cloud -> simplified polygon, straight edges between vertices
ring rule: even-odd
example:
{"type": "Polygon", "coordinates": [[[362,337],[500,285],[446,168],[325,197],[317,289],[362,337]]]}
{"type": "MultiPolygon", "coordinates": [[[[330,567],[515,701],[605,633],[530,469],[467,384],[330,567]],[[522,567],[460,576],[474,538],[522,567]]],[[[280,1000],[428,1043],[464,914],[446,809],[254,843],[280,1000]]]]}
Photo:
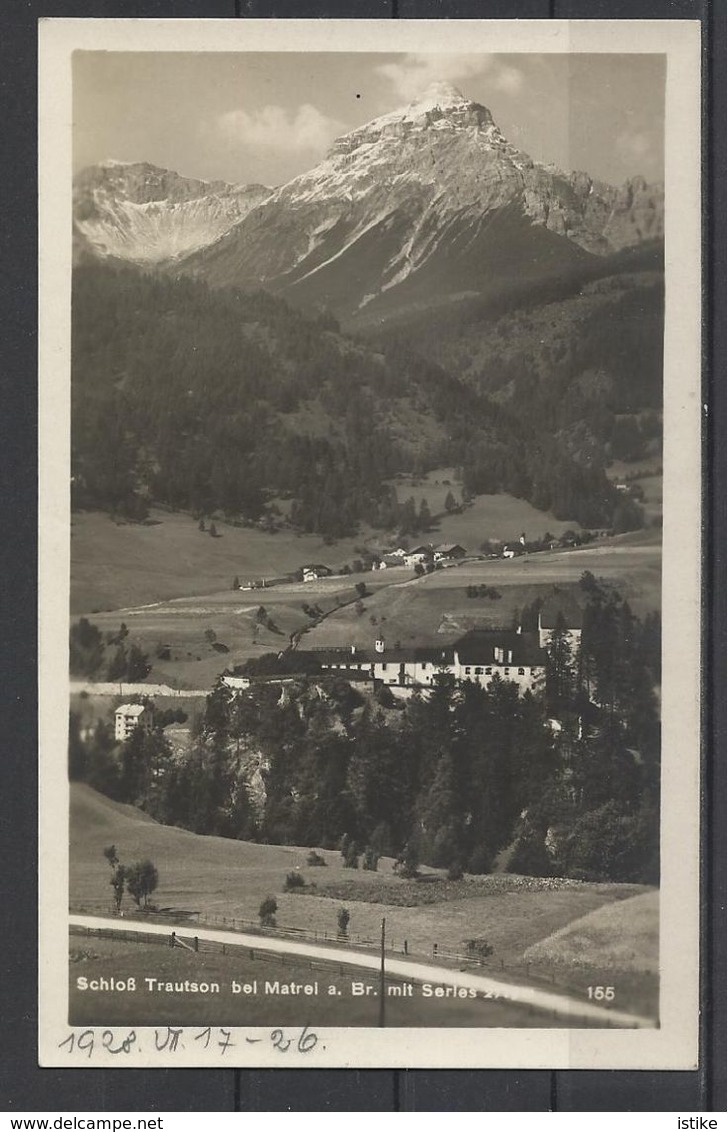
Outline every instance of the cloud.
{"type": "Polygon", "coordinates": [[[227,112],[218,119],[218,127],[227,140],[269,151],[298,152],[324,152],[335,138],[345,131],[346,127],[341,121],[323,114],[313,105],[305,103],[292,112],[278,105],[268,105],[258,110],[249,111],[240,109],[227,112]]]}
{"type": "Polygon", "coordinates": [[[654,139],[646,132],[627,130],[618,135],[615,142],[616,148],[622,155],[632,158],[643,158],[652,154],[654,139]]]}
{"type": "Polygon", "coordinates": [[[499,63],[497,66],[495,75],[493,77],[492,82],[496,89],[505,93],[512,94],[518,93],[523,87],[525,80],[523,72],[517,68],[512,66],[499,63]]]}
{"type": "Polygon", "coordinates": [[[404,100],[412,100],[431,83],[437,81],[447,81],[455,84],[466,83],[469,78],[486,77],[493,88],[508,94],[514,94],[521,90],[525,80],[523,72],[493,55],[444,55],[408,54],[400,62],[383,64],[376,68],[378,72],[392,83],[397,95],[404,100]]]}

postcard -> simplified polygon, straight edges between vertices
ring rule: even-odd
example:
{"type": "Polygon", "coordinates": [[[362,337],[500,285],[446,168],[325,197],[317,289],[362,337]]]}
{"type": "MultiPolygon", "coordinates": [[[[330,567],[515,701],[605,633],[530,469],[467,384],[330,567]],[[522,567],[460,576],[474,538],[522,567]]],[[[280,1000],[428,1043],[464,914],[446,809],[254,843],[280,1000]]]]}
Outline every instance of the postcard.
{"type": "Polygon", "coordinates": [[[40,22],[40,847],[39,1062],[44,1066],[695,1068],[698,1059],[701,535],[700,24],[680,21],[186,21],[45,19],[40,22]]]}

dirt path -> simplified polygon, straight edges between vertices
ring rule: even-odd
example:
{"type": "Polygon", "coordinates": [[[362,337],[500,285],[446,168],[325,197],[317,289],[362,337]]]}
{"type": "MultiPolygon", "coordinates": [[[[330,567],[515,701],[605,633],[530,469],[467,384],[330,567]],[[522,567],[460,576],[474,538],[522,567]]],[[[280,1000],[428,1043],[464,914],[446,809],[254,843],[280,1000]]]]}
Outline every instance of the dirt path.
{"type": "Polygon", "coordinates": [[[174,688],[165,684],[137,683],[122,683],[70,681],[70,690],[72,694],[86,693],[91,695],[106,696],[128,696],[132,695],[195,698],[206,697],[210,694],[211,688],[200,690],[174,688]]]}
{"type": "MultiPolygon", "coordinates": [[[[386,972],[413,981],[471,989],[481,994],[509,999],[515,1003],[556,1014],[577,1024],[582,1021],[599,1022],[612,1027],[637,1028],[656,1026],[651,1019],[604,1007],[565,995],[486,976],[387,956],[386,972]]],[[[302,941],[293,941],[212,929],[201,925],[191,929],[189,923],[178,927],[180,934],[219,943],[233,943],[263,951],[344,963],[375,972],[379,971],[380,957],[340,947],[330,947],[302,941]]],[[[173,926],[116,919],[70,914],[69,925],[95,929],[110,929],[169,936],[173,926]]]]}

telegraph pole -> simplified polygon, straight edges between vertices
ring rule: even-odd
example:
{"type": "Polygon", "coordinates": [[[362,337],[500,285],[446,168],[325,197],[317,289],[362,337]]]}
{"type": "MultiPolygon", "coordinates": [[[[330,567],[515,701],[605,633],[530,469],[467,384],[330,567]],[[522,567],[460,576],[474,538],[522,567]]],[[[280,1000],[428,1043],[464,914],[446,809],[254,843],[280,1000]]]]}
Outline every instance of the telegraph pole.
{"type": "Polygon", "coordinates": [[[379,995],[380,999],[379,1008],[379,1027],[385,1027],[385,995],[386,991],[385,982],[385,930],[386,920],[382,917],[381,926],[381,937],[379,995]]]}

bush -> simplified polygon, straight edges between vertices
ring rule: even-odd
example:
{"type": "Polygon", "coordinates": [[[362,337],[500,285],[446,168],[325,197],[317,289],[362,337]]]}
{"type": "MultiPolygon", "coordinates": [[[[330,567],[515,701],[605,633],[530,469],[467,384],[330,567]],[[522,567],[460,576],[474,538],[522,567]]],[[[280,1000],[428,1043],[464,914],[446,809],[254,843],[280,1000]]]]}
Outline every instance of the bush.
{"type": "Polygon", "coordinates": [[[325,858],[314,850],[309,852],[306,864],[313,867],[324,867],[328,865],[325,858]]]}
{"type": "Polygon", "coordinates": [[[350,920],[350,914],[347,908],[342,907],[337,914],[338,935],[343,938],[348,935],[348,927],[350,920]]]}
{"type": "Polygon", "coordinates": [[[363,870],[368,871],[377,871],[379,856],[373,848],[367,847],[364,852],[362,866],[363,870]]]}
{"type": "Polygon", "coordinates": [[[487,958],[493,954],[494,948],[488,941],[483,938],[476,938],[465,941],[466,952],[470,955],[482,959],[487,958]]]}
{"type": "Polygon", "coordinates": [[[374,698],[379,705],[385,708],[393,708],[399,705],[400,701],[398,701],[392,692],[386,685],[382,684],[377,687],[374,694],[374,698]]]}
{"type": "Polygon", "coordinates": [[[468,862],[467,871],[472,874],[485,874],[491,872],[492,860],[492,856],[486,848],[487,847],[480,845],[474,849],[468,862]]]}
{"type": "Polygon", "coordinates": [[[447,873],[447,879],[451,881],[457,881],[463,879],[464,871],[461,862],[457,861],[450,864],[447,873]]]}
{"type": "Polygon", "coordinates": [[[419,851],[416,842],[408,842],[395,864],[394,869],[398,876],[404,879],[412,879],[419,876],[419,851]]]}
{"type": "Polygon", "coordinates": [[[285,879],[284,888],[287,891],[305,887],[305,880],[301,873],[293,871],[287,874],[285,879]]]}
{"type": "Polygon", "coordinates": [[[553,875],[554,869],[552,860],[545,845],[543,837],[532,831],[519,838],[508,863],[507,872],[516,874],[547,877],[553,875]]]}
{"type": "Polygon", "coordinates": [[[276,899],[271,896],[267,896],[260,904],[258,913],[261,925],[262,926],[274,927],[276,922],[274,917],[278,907],[276,899]]]}
{"type": "Polygon", "coordinates": [[[359,855],[357,847],[354,842],[350,842],[347,846],[344,856],[344,868],[358,869],[359,865],[359,855]]]}

